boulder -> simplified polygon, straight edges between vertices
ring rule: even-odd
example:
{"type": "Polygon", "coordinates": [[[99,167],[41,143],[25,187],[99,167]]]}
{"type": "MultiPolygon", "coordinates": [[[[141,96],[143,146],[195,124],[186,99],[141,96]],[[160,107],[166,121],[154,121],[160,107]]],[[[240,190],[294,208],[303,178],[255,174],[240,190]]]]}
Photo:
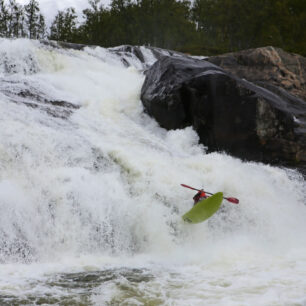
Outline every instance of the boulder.
{"type": "Polygon", "coordinates": [[[276,86],[284,89],[293,95],[305,100],[306,100],[306,58],[296,54],[286,52],[282,49],[269,46],[270,47],[265,47],[245,50],[233,53],[224,54],[219,56],[214,56],[207,59],[209,62],[213,63],[234,75],[254,83],[260,82],[262,87],[265,84],[276,86]]]}
{"type": "Polygon", "coordinates": [[[160,59],[146,72],[146,76],[141,93],[141,99],[148,114],[155,118],[160,125],[166,129],[179,129],[188,126],[193,126],[200,138],[200,142],[207,146],[209,151],[225,151],[233,155],[244,159],[268,162],[286,162],[291,163],[306,162],[306,102],[275,86],[269,89],[239,78],[227,72],[221,68],[209,62],[189,57],[174,57],[168,56],[160,59]]]}

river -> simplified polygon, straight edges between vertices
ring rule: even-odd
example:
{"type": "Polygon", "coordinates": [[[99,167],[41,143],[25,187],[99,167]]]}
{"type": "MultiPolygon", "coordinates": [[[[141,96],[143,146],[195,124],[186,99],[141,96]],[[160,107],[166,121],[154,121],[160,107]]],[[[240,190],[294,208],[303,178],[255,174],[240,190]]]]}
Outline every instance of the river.
{"type": "Polygon", "coordinates": [[[1,305],[274,305],[306,305],[306,185],[303,177],[298,171],[252,162],[246,162],[222,153],[206,153],[206,148],[198,143],[198,136],[191,127],[180,130],[166,131],[144,113],[140,98],[140,92],[144,77],[136,58],[133,65],[126,67],[119,58],[102,48],[87,48],[82,51],[57,48],[25,39],[12,40],[0,39],[0,301],[1,305]],[[185,224],[180,217],[192,206],[193,191],[180,187],[181,182],[211,192],[223,191],[225,195],[239,198],[241,204],[237,205],[224,201],[219,211],[206,222],[195,225],[185,224]]]}

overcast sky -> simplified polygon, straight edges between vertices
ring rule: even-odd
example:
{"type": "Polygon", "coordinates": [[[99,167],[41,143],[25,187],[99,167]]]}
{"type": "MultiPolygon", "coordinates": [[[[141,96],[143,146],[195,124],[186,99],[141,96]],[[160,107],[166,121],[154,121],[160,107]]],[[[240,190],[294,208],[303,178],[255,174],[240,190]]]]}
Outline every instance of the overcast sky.
{"type": "MultiPolygon", "coordinates": [[[[36,0],[39,2],[41,11],[44,16],[46,19],[47,24],[50,25],[58,11],[59,10],[63,10],[69,7],[73,7],[77,10],[76,11],[79,16],[82,16],[82,10],[88,7],[88,0],[36,0]]],[[[17,2],[21,4],[25,4],[29,3],[29,0],[16,0],[17,2]]],[[[107,5],[109,4],[111,0],[101,0],[100,3],[107,5]]]]}

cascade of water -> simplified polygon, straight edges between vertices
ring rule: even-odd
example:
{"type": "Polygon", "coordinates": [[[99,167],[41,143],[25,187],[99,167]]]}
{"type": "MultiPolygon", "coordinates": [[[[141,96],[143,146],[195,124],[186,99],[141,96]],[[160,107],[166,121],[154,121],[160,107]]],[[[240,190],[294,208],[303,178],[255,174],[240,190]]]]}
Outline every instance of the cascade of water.
{"type": "Polygon", "coordinates": [[[306,215],[305,196],[305,182],[297,172],[261,164],[242,161],[220,153],[205,154],[205,148],[198,144],[198,137],[191,128],[166,132],[144,113],[139,95],[144,77],[135,67],[126,68],[119,59],[100,48],[81,51],[57,49],[26,40],[0,40],[0,47],[0,212],[0,264],[15,262],[23,263],[52,261],[63,257],[94,256],[114,255],[121,260],[132,254],[144,265],[149,255],[150,260],[198,264],[205,257],[207,262],[220,260],[220,254],[234,261],[240,256],[249,256],[250,261],[263,253],[279,255],[305,246],[306,215]],[[240,199],[239,206],[224,202],[220,211],[207,222],[194,226],[184,224],[180,216],[191,207],[193,192],[180,187],[180,183],[186,183],[198,188],[203,187],[212,192],[223,191],[226,196],[234,196],[240,199]]]}

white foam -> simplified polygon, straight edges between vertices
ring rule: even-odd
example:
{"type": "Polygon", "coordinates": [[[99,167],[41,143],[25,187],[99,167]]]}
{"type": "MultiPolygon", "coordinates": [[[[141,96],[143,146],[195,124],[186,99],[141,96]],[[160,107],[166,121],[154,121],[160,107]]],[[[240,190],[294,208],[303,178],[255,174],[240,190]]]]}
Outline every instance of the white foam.
{"type": "MultiPolygon", "coordinates": [[[[1,272],[0,289],[18,287],[19,278],[28,291],[34,290],[26,280],[43,277],[50,272],[86,271],[90,265],[100,270],[109,265],[147,268],[152,270],[156,281],[149,282],[142,292],[149,295],[161,290],[168,304],[199,304],[207,298],[208,304],[236,304],[255,301],[260,294],[259,305],[277,303],[279,297],[289,303],[299,300],[306,285],[304,276],[297,271],[306,270],[305,243],[306,218],[305,197],[305,184],[301,177],[295,172],[256,163],[248,163],[220,153],[205,154],[205,148],[198,144],[198,135],[190,128],[168,132],[158,126],[156,122],[144,114],[139,95],[144,76],[134,68],[126,68],[105,50],[81,51],[55,49],[25,40],[9,41],[1,40],[0,51],[8,50],[9,61],[21,68],[9,74],[3,73],[0,81],[14,82],[12,87],[33,88],[50,100],[64,100],[80,107],[65,119],[51,116],[40,108],[31,108],[23,105],[22,100],[12,103],[6,92],[0,96],[0,201],[1,212],[0,232],[8,248],[1,255],[1,272]],[[180,216],[191,207],[193,192],[180,186],[181,182],[211,192],[224,191],[225,195],[240,198],[240,205],[223,202],[221,210],[207,222],[195,226],[183,224],[180,216]],[[30,55],[37,68],[28,74],[30,64],[22,59],[22,53],[30,55]],[[174,282],[176,290],[171,287],[173,270],[179,274],[174,282]],[[281,292],[282,283],[288,284],[290,291],[281,292]],[[293,262],[298,262],[298,266],[289,266],[293,262]],[[165,290],[159,286],[158,282],[165,285],[165,290]],[[37,264],[43,272],[37,273],[37,264]],[[16,266],[9,263],[18,261],[16,266]]],[[[118,289],[113,282],[109,288],[109,300],[115,295],[118,289]]],[[[101,298],[97,289],[95,302],[101,298]]]]}

